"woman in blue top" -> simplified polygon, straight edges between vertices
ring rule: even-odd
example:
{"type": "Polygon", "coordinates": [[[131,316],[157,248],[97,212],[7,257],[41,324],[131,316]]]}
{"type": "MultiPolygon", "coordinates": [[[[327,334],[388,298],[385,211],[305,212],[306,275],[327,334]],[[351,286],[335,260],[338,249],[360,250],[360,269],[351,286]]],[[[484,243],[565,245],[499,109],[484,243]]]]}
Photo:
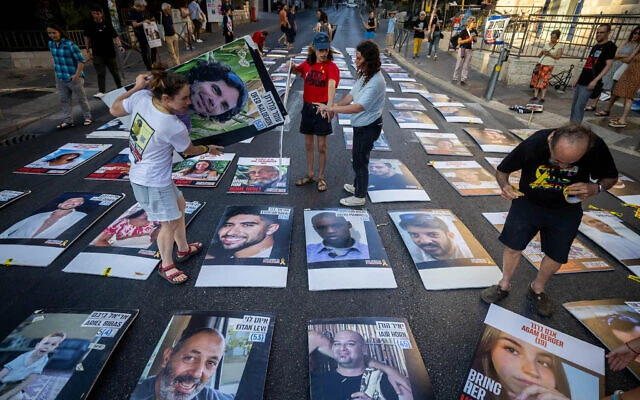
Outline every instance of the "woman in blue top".
{"type": "Polygon", "coordinates": [[[337,104],[333,105],[316,103],[319,112],[327,116],[338,113],[351,114],[351,124],[353,128],[352,164],[355,174],[354,184],[344,184],[344,190],[353,195],[342,199],[339,203],[346,206],[363,206],[366,201],[369,173],[368,166],[370,153],[382,130],[382,112],[384,104],[386,84],[380,70],[381,65],[379,48],[375,42],[366,39],[357,46],[355,63],[357,68],[357,80],[349,94],[345,95],[337,104]]]}

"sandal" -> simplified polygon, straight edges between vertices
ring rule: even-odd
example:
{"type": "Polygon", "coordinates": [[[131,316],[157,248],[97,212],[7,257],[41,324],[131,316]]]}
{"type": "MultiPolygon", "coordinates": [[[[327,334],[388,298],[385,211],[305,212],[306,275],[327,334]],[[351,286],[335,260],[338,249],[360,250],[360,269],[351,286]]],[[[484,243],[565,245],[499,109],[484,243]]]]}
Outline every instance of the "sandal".
{"type": "Polygon", "coordinates": [[[159,265],[157,272],[162,278],[166,280],[173,285],[177,285],[185,283],[188,279],[188,276],[182,271],[176,268],[174,263],[170,265],[166,266],[159,265]],[[168,274],[169,270],[175,270],[175,273],[168,274]],[[184,277],[181,280],[180,277],[184,277]]]}
{"type": "Polygon", "coordinates": [[[319,178],[317,182],[317,189],[319,192],[323,192],[327,190],[328,188],[326,182],[324,178],[319,178]]]}
{"type": "Polygon", "coordinates": [[[307,175],[307,176],[304,177],[296,181],[296,186],[302,186],[310,184],[315,182],[315,178],[312,176],[307,175]]]}
{"type": "Polygon", "coordinates": [[[618,120],[612,120],[614,121],[610,121],[608,124],[609,127],[618,128],[624,128],[628,125],[626,123],[622,123],[618,120]]]}
{"type": "Polygon", "coordinates": [[[56,126],[56,128],[60,130],[64,129],[68,129],[69,128],[74,127],[74,125],[73,123],[63,122],[56,126]]]}
{"type": "Polygon", "coordinates": [[[176,254],[176,259],[175,257],[176,262],[184,262],[201,252],[203,247],[202,243],[198,242],[193,242],[195,243],[189,243],[189,248],[188,250],[183,252],[181,251],[177,251],[176,254]]]}
{"type": "Polygon", "coordinates": [[[88,118],[84,120],[83,125],[83,126],[87,126],[92,124],[93,123],[92,119],[88,118]]]}
{"type": "Polygon", "coordinates": [[[610,112],[605,110],[600,111],[593,114],[596,116],[605,117],[610,115],[610,112]]]}
{"type": "Polygon", "coordinates": [[[588,106],[584,108],[584,111],[595,111],[596,109],[596,107],[592,106],[588,106]]]}

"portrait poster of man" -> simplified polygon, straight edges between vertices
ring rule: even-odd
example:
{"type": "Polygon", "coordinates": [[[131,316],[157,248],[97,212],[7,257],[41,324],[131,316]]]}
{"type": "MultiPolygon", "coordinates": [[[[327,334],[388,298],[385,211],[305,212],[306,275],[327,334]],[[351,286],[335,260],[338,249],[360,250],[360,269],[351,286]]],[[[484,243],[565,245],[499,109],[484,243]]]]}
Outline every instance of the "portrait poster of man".
{"type": "Polygon", "coordinates": [[[46,175],[64,175],[111,147],[111,144],[75,143],[67,143],[49,154],[16,170],[15,173],[46,175]]]}
{"type": "Polygon", "coordinates": [[[30,189],[25,191],[19,190],[11,190],[5,189],[0,191],[0,209],[15,201],[19,200],[19,199],[24,197],[31,193],[30,189]]]}
{"type": "Polygon", "coordinates": [[[162,46],[162,41],[158,27],[157,23],[154,21],[149,22],[144,22],[143,25],[144,32],[150,48],[156,48],[162,46]]]}
{"type": "Polygon", "coordinates": [[[389,111],[396,121],[399,127],[405,129],[429,129],[436,130],[439,128],[428,115],[420,111],[407,111],[391,110],[389,111]]]}
{"type": "Polygon", "coordinates": [[[129,181],[130,160],[129,157],[130,150],[127,146],[116,155],[116,156],[100,167],[95,171],[87,176],[86,179],[95,180],[125,181],[129,181]]]}
{"type": "Polygon", "coordinates": [[[470,135],[480,147],[483,152],[510,153],[521,141],[512,135],[506,134],[500,130],[496,129],[480,128],[464,128],[463,131],[470,135]]]}
{"type": "MultiPolygon", "coordinates": [[[[383,129],[378,139],[374,142],[372,151],[384,151],[388,152],[391,151],[391,148],[387,138],[383,129]]],[[[347,150],[351,150],[353,145],[353,128],[350,126],[343,126],[343,131],[345,143],[345,147],[347,150]]]]}
{"type": "Polygon", "coordinates": [[[509,132],[513,134],[522,140],[524,140],[528,138],[536,132],[539,130],[537,129],[509,129],[509,132]]]}
{"type": "Polygon", "coordinates": [[[421,83],[413,82],[399,82],[398,84],[401,92],[404,93],[413,93],[422,94],[429,93],[428,89],[422,84],[421,83]]]}
{"type": "Polygon", "coordinates": [[[420,94],[423,96],[421,97],[423,97],[433,105],[435,103],[446,103],[451,101],[451,97],[445,94],[440,94],[428,92],[420,94]]]}
{"type": "Polygon", "coordinates": [[[426,290],[433,290],[486,287],[500,279],[501,274],[500,270],[487,252],[464,224],[451,210],[437,209],[423,209],[407,211],[389,211],[389,215],[396,227],[418,271],[426,290]]]}
{"type": "MultiPolygon", "coordinates": [[[[600,300],[589,300],[564,303],[563,306],[571,315],[577,319],[611,351],[627,342],[640,336],[640,303],[636,302],[627,302],[622,299],[602,299],[600,300]]],[[[637,379],[640,379],[640,356],[637,356],[627,367],[637,379]]]]}
{"type": "MultiPolygon", "coordinates": [[[[521,170],[519,170],[512,172],[509,176],[509,183],[515,187],[519,187],[519,183],[521,176],[521,170]]],[[[485,157],[485,159],[490,165],[494,170],[497,170],[498,165],[502,162],[503,158],[501,157],[485,157]]]]}
{"type": "Polygon", "coordinates": [[[415,177],[410,171],[400,160],[394,159],[371,159],[369,163],[369,171],[368,194],[372,203],[382,202],[405,201],[430,201],[429,197],[423,188],[415,177]]]}
{"type": "Polygon", "coordinates": [[[151,399],[164,400],[181,399],[216,400],[246,400],[263,398],[267,368],[275,318],[272,314],[259,312],[243,311],[213,312],[209,311],[184,311],[173,315],[157,344],[129,400],[144,400],[151,399]],[[195,372],[192,364],[200,366],[195,372]]]}
{"type": "Polygon", "coordinates": [[[408,73],[404,72],[391,72],[393,73],[388,73],[389,78],[391,81],[398,82],[416,82],[416,79],[410,76],[408,73]]]}
{"type": "Polygon", "coordinates": [[[94,131],[86,135],[87,138],[98,139],[102,139],[106,138],[113,139],[128,139],[129,135],[129,128],[130,122],[129,116],[126,117],[116,118],[100,126],[94,131]]]}
{"type": "MultiPolygon", "coordinates": [[[[62,272],[76,273],[142,280],[146,280],[157,266],[160,261],[160,256],[156,242],[160,227],[160,222],[148,220],[146,212],[136,202],[105,228],[64,268],[62,272]]],[[[185,209],[185,223],[187,227],[202,209],[206,203],[197,201],[187,201],[185,209]]]]}
{"type": "Polygon", "coordinates": [[[501,195],[501,190],[494,176],[491,174],[476,161],[435,161],[433,166],[461,196],[496,195],[501,195]]]}
{"type": "Polygon", "coordinates": [[[309,289],[313,291],[320,290],[393,288],[397,286],[387,255],[373,219],[366,210],[332,209],[304,210],[304,218],[309,289]]]}
{"type": "Polygon", "coordinates": [[[261,158],[239,157],[236,170],[232,183],[227,193],[260,194],[288,194],[288,170],[290,158],[261,158]]]}
{"type": "Polygon", "coordinates": [[[172,169],[172,179],[177,186],[194,187],[216,187],[224,175],[235,156],[235,153],[226,153],[216,156],[206,154],[189,158],[173,164],[172,169]]]}
{"type": "Polygon", "coordinates": [[[388,73],[399,72],[406,72],[406,70],[402,67],[397,64],[391,63],[384,63],[381,65],[381,69],[388,73]]]}
{"type": "Polygon", "coordinates": [[[388,99],[395,110],[407,110],[426,111],[425,106],[421,103],[419,99],[415,98],[389,97],[388,99]]]}
{"type": "Polygon", "coordinates": [[[468,149],[457,137],[454,133],[425,132],[421,131],[415,131],[414,134],[416,135],[427,154],[436,155],[472,156],[472,153],[468,149]]]}
{"type": "Polygon", "coordinates": [[[0,259],[4,260],[11,265],[46,267],[52,262],[81,235],[123,198],[124,194],[112,194],[85,192],[67,192],[58,196],[31,214],[17,221],[13,218],[4,218],[0,227],[0,259]]]}
{"type": "Polygon", "coordinates": [[[640,204],[640,183],[637,181],[629,177],[624,175],[620,175],[616,184],[607,191],[625,203],[634,204],[640,204]]]}
{"type": "Polygon", "coordinates": [[[293,208],[280,206],[227,206],[216,227],[195,286],[236,287],[286,287],[293,216],[293,208]]]}
{"type": "Polygon", "coordinates": [[[588,211],[583,214],[582,221],[579,227],[579,231],[628,268],[636,275],[640,277],[640,236],[623,224],[621,220],[614,216],[606,212],[600,211],[588,211]]]}
{"type": "Polygon", "coordinates": [[[482,124],[484,123],[482,119],[474,114],[474,113],[465,107],[456,106],[451,104],[443,105],[435,107],[445,119],[447,122],[456,123],[478,124],[482,124]]]}
{"type": "MultiPolygon", "coordinates": [[[[558,274],[585,272],[608,271],[615,269],[604,260],[585,246],[578,238],[574,239],[569,252],[567,263],[561,265],[560,269],[555,273],[558,274]]],[[[525,257],[535,268],[539,270],[544,254],[538,233],[528,244],[522,253],[525,257]]],[[[494,213],[483,213],[483,215],[500,233],[502,230],[506,220],[507,212],[498,212],[494,213]]]]}
{"type": "Polygon", "coordinates": [[[492,304],[484,321],[485,326],[476,348],[471,366],[457,398],[467,400],[497,400],[505,398],[521,398],[528,397],[532,394],[540,398],[594,400],[601,399],[604,395],[605,358],[603,349],[568,335],[562,332],[492,304]]]}
{"type": "Polygon", "coordinates": [[[435,400],[431,382],[407,320],[402,318],[382,317],[366,317],[359,318],[321,319],[311,320],[308,327],[308,338],[310,389],[310,400],[364,399],[407,400],[412,399],[435,400]]]}
{"type": "Polygon", "coordinates": [[[84,399],[89,394],[100,373],[122,337],[138,314],[138,310],[131,309],[67,310],[50,310],[36,310],[15,328],[0,344],[0,396],[4,399],[31,399],[44,400],[67,399],[84,399]]]}

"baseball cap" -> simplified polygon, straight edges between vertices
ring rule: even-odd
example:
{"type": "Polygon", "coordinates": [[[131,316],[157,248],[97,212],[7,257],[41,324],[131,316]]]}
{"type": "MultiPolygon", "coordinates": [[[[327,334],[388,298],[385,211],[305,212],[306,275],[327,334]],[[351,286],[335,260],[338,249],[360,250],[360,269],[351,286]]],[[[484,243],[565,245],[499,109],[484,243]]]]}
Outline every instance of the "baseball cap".
{"type": "Polygon", "coordinates": [[[315,50],[322,50],[329,49],[330,47],[330,42],[328,34],[324,32],[317,32],[313,39],[313,46],[315,50]]]}

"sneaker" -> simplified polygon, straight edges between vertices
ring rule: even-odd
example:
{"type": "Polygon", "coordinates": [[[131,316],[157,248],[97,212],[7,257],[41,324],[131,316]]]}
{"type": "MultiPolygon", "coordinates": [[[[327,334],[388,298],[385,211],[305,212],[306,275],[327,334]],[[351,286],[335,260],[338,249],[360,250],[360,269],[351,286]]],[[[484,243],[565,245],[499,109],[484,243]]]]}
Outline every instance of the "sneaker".
{"type": "Polygon", "coordinates": [[[541,99],[543,98],[539,99],[538,102],[539,104],[543,104],[545,101],[545,99],[541,99]]]}
{"type": "Polygon", "coordinates": [[[437,55],[434,55],[434,61],[437,61],[438,57],[437,55]]]}
{"type": "Polygon", "coordinates": [[[485,303],[491,304],[499,301],[505,298],[509,295],[509,290],[502,290],[499,284],[497,284],[484,289],[481,293],[481,298],[485,303]]]}
{"type": "Polygon", "coordinates": [[[455,78],[453,78],[451,82],[455,84],[456,82],[457,84],[457,79],[455,78]]]}
{"type": "Polygon", "coordinates": [[[340,200],[340,204],[346,206],[354,207],[359,206],[364,206],[366,202],[366,199],[353,196],[349,196],[351,197],[347,197],[340,200]]]}
{"type": "Polygon", "coordinates": [[[203,43],[203,40],[201,39],[196,39],[196,43],[203,43]]]}
{"type": "Polygon", "coordinates": [[[411,58],[415,59],[416,58],[416,54],[413,54],[413,57],[411,58]]]}
{"type": "Polygon", "coordinates": [[[347,192],[353,195],[354,193],[355,195],[355,189],[354,185],[348,184],[344,184],[343,189],[347,192]]]}
{"type": "Polygon", "coordinates": [[[430,59],[431,57],[431,55],[427,55],[427,57],[425,58],[430,59]]]}
{"type": "Polygon", "coordinates": [[[554,306],[552,302],[549,298],[545,293],[535,293],[530,284],[528,287],[527,298],[532,302],[535,309],[538,314],[544,317],[550,317],[553,313],[554,306]]]}
{"type": "Polygon", "coordinates": [[[98,92],[93,95],[94,98],[101,99],[105,94],[102,92],[98,92]]]}
{"type": "Polygon", "coordinates": [[[535,96],[534,96],[530,98],[530,101],[536,101],[539,99],[535,96]]]}

